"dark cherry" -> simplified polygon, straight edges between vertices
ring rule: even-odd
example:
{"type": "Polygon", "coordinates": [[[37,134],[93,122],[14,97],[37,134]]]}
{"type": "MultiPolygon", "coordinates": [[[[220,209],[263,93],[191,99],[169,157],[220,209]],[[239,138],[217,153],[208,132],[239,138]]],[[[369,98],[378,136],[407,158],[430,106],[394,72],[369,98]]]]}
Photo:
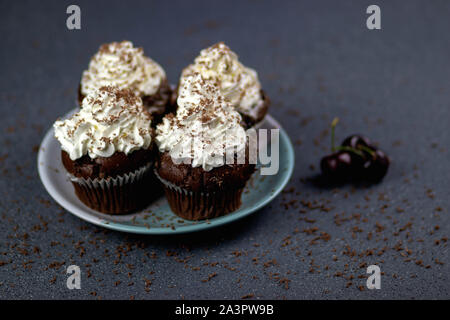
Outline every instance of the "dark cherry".
{"type": "Polygon", "coordinates": [[[372,146],[371,141],[367,137],[357,134],[349,136],[342,142],[341,146],[349,147],[359,152],[359,154],[351,151],[352,161],[354,164],[354,177],[357,179],[364,179],[365,173],[365,168],[369,166],[370,162],[376,151],[376,147],[372,146]]]}
{"type": "Polygon", "coordinates": [[[323,175],[328,179],[343,182],[351,180],[365,180],[371,182],[379,182],[386,174],[390,163],[389,159],[385,153],[372,144],[368,138],[362,135],[356,134],[347,137],[339,147],[335,147],[335,128],[339,120],[338,118],[334,118],[331,124],[331,148],[334,153],[330,155],[323,157],[320,164],[323,175]]]}
{"type": "Polygon", "coordinates": [[[359,146],[370,147],[368,148],[373,148],[370,141],[367,137],[362,136],[362,135],[355,134],[348,137],[343,141],[341,145],[343,146],[347,146],[352,148],[359,149],[359,146]]]}
{"type": "Polygon", "coordinates": [[[346,180],[351,176],[353,163],[352,162],[352,157],[350,153],[346,151],[340,151],[324,157],[323,157],[321,161],[321,168],[323,175],[332,180],[337,180],[341,181],[346,180]]]}
{"type": "Polygon", "coordinates": [[[374,182],[378,182],[382,180],[382,179],[387,173],[390,161],[386,154],[382,150],[376,149],[373,157],[365,162],[364,165],[363,176],[366,180],[374,182]]]}

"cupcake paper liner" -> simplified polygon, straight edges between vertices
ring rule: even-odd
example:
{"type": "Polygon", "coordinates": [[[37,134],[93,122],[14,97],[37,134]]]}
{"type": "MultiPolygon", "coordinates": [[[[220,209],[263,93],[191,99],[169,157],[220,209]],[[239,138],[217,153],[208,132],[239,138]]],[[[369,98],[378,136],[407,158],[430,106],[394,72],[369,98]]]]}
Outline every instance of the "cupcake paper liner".
{"type": "Polygon", "coordinates": [[[151,188],[158,185],[153,184],[156,180],[150,169],[152,168],[152,163],[151,163],[132,172],[112,178],[112,177],[103,179],[95,178],[97,179],[75,177],[69,174],[69,178],[73,185],[77,196],[84,204],[93,209],[100,212],[110,214],[123,214],[132,212],[143,208],[147,205],[155,198],[151,195],[157,195],[157,189],[153,193],[151,188]]]}
{"type": "Polygon", "coordinates": [[[222,191],[207,193],[209,192],[196,192],[182,188],[160,177],[158,173],[154,170],[155,176],[160,180],[163,185],[167,200],[172,211],[183,219],[190,220],[201,220],[215,218],[227,214],[236,210],[240,207],[243,188],[235,189],[227,189],[222,191]]]}

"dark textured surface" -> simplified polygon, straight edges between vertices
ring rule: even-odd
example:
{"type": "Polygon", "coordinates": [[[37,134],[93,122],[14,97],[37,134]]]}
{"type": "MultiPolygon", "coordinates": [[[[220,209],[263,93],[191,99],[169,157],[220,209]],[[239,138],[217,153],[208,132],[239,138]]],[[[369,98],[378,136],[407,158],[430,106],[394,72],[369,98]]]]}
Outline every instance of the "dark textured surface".
{"type": "Polygon", "coordinates": [[[365,25],[367,1],[312,1],[304,2],[214,1],[196,2],[180,1],[170,4],[128,1],[76,1],[82,8],[82,31],[68,31],[65,26],[67,1],[4,1],[0,2],[1,70],[0,87],[0,298],[74,298],[89,299],[102,298],[171,299],[188,298],[239,298],[252,293],[254,298],[322,299],[450,298],[449,255],[446,239],[449,233],[450,153],[449,149],[450,53],[450,3],[446,1],[376,1],[382,10],[382,31],[368,31],[365,25]],[[74,107],[81,72],[101,43],[124,39],[131,40],[166,69],[170,81],[175,82],[181,69],[193,59],[201,48],[222,40],[240,55],[241,61],[258,70],[264,88],[273,101],[270,113],[282,123],[295,144],[296,169],[286,192],[261,211],[240,222],[208,232],[174,237],[141,237],[106,231],[86,223],[61,209],[47,194],[37,175],[36,151],[45,132],[56,118],[74,107]],[[317,174],[318,162],[329,144],[329,134],[325,129],[335,115],[342,119],[336,133],[340,140],[352,132],[363,132],[379,143],[394,160],[387,177],[381,184],[367,188],[346,186],[336,190],[320,188],[305,180],[317,174]],[[366,264],[378,263],[383,271],[381,290],[364,290],[366,264]],[[65,270],[72,263],[82,268],[82,290],[67,290],[65,270]]]}

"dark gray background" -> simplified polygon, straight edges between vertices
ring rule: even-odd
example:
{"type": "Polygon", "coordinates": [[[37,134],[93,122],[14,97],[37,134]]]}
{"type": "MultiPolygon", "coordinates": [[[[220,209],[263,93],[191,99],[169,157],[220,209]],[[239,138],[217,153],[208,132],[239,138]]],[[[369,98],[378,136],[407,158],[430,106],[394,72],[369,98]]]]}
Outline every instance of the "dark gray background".
{"type": "Polygon", "coordinates": [[[163,299],[238,298],[254,293],[253,299],[397,299],[450,298],[449,256],[446,238],[449,234],[449,162],[450,40],[450,1],[375,1],[382,9],[382,31],[369,31],[366,27],[366,9],[373,1],[178,1],[169,3],[141,1],[2,1],[0,5],[1,57],[0,64],[0,299],[83,298],[163,299]],[[286,192],[251,217],[225,227],[201,233],[169,237],[134,236],[105,230],[84,222],[61,209],[46,192],[37,175],[36,152],[43,136],[55,119],[73,108],[80,76],[101,43],[130,39],[165,68],[171,82],[176,82],[182,68],[192,61],[200,49],[222,40],[239,54],[241,61],[257,70],[264,88],[273,101],[270,113],[280,121],[295,144],[296,168],[286,192]],[[394,159],[389,173],[381,184],[369,187],[348,185],[335,190],[316,186],[310,179],[319,173],[318,163],[329,147],[328,125],[336,115],[341,119],[337,132],[338,141],[350,133],[363,132],[377,142],[394,159]],[[378,263],[383,273],[381,290],[365,290],[366,264],[378,263]],[[82,31],[69,31],[66,27],[66,6],[79,3],[82,11],[82,31]],[[65,270],[72,263],[82,268],[82,290],[67,290],[65,270]],[[308,209],[308,202],[323,209],[308,209]],[[214,272],[215,277],[203,283],[214,272]]]}

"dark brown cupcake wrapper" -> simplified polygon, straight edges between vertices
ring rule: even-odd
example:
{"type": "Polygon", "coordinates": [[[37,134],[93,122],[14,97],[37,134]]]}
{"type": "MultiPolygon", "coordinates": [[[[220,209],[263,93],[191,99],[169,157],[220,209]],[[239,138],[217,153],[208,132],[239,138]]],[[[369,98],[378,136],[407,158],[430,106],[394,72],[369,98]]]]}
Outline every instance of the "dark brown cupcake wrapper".
{"type": "Polygon", "coordinates": [[[173,212],[182,218],[188,220],[199,220],[210,219],[230,213],[236,210],[240,207],[243,188],[222,190],[214,192],[196,192],[182,188],[160,177],[155,169],[154,171],[155,175],[163,185],[168,202],[170,207],[173,212]]]}
{"type": "Polygon", "coordinates": [[[105,188],[115,186],[121,186],[127,183],[131,183],[138,179],[140,179],[147,173],[148,173],[150,168],[152,167],[153,163],[148,163],[148,164],[132,172],[119,176],[113,178],[111,177],[104,179],[94,178],[96,179],[87,178],[89,179],[74,176],[70,174],[68,174],[70,180],[73,182],[91,187],[92,188],[105,188]]]}
{"type": "Polygon", "coordinates": [[[153,200],[152,194],[157,194],[151,192],[150,187],[155,185],[152,181],[156,180],[151,170],[152,163],[149,164],[137,170],[114,178],[110,177],[105,179],[88,179],[76,177],[68,174],[70,180],[74,186],[76,195],[84,204],[93,209],[100,212],[110,214],[123,214],[132,212],[143,208],[153,200]]]}

